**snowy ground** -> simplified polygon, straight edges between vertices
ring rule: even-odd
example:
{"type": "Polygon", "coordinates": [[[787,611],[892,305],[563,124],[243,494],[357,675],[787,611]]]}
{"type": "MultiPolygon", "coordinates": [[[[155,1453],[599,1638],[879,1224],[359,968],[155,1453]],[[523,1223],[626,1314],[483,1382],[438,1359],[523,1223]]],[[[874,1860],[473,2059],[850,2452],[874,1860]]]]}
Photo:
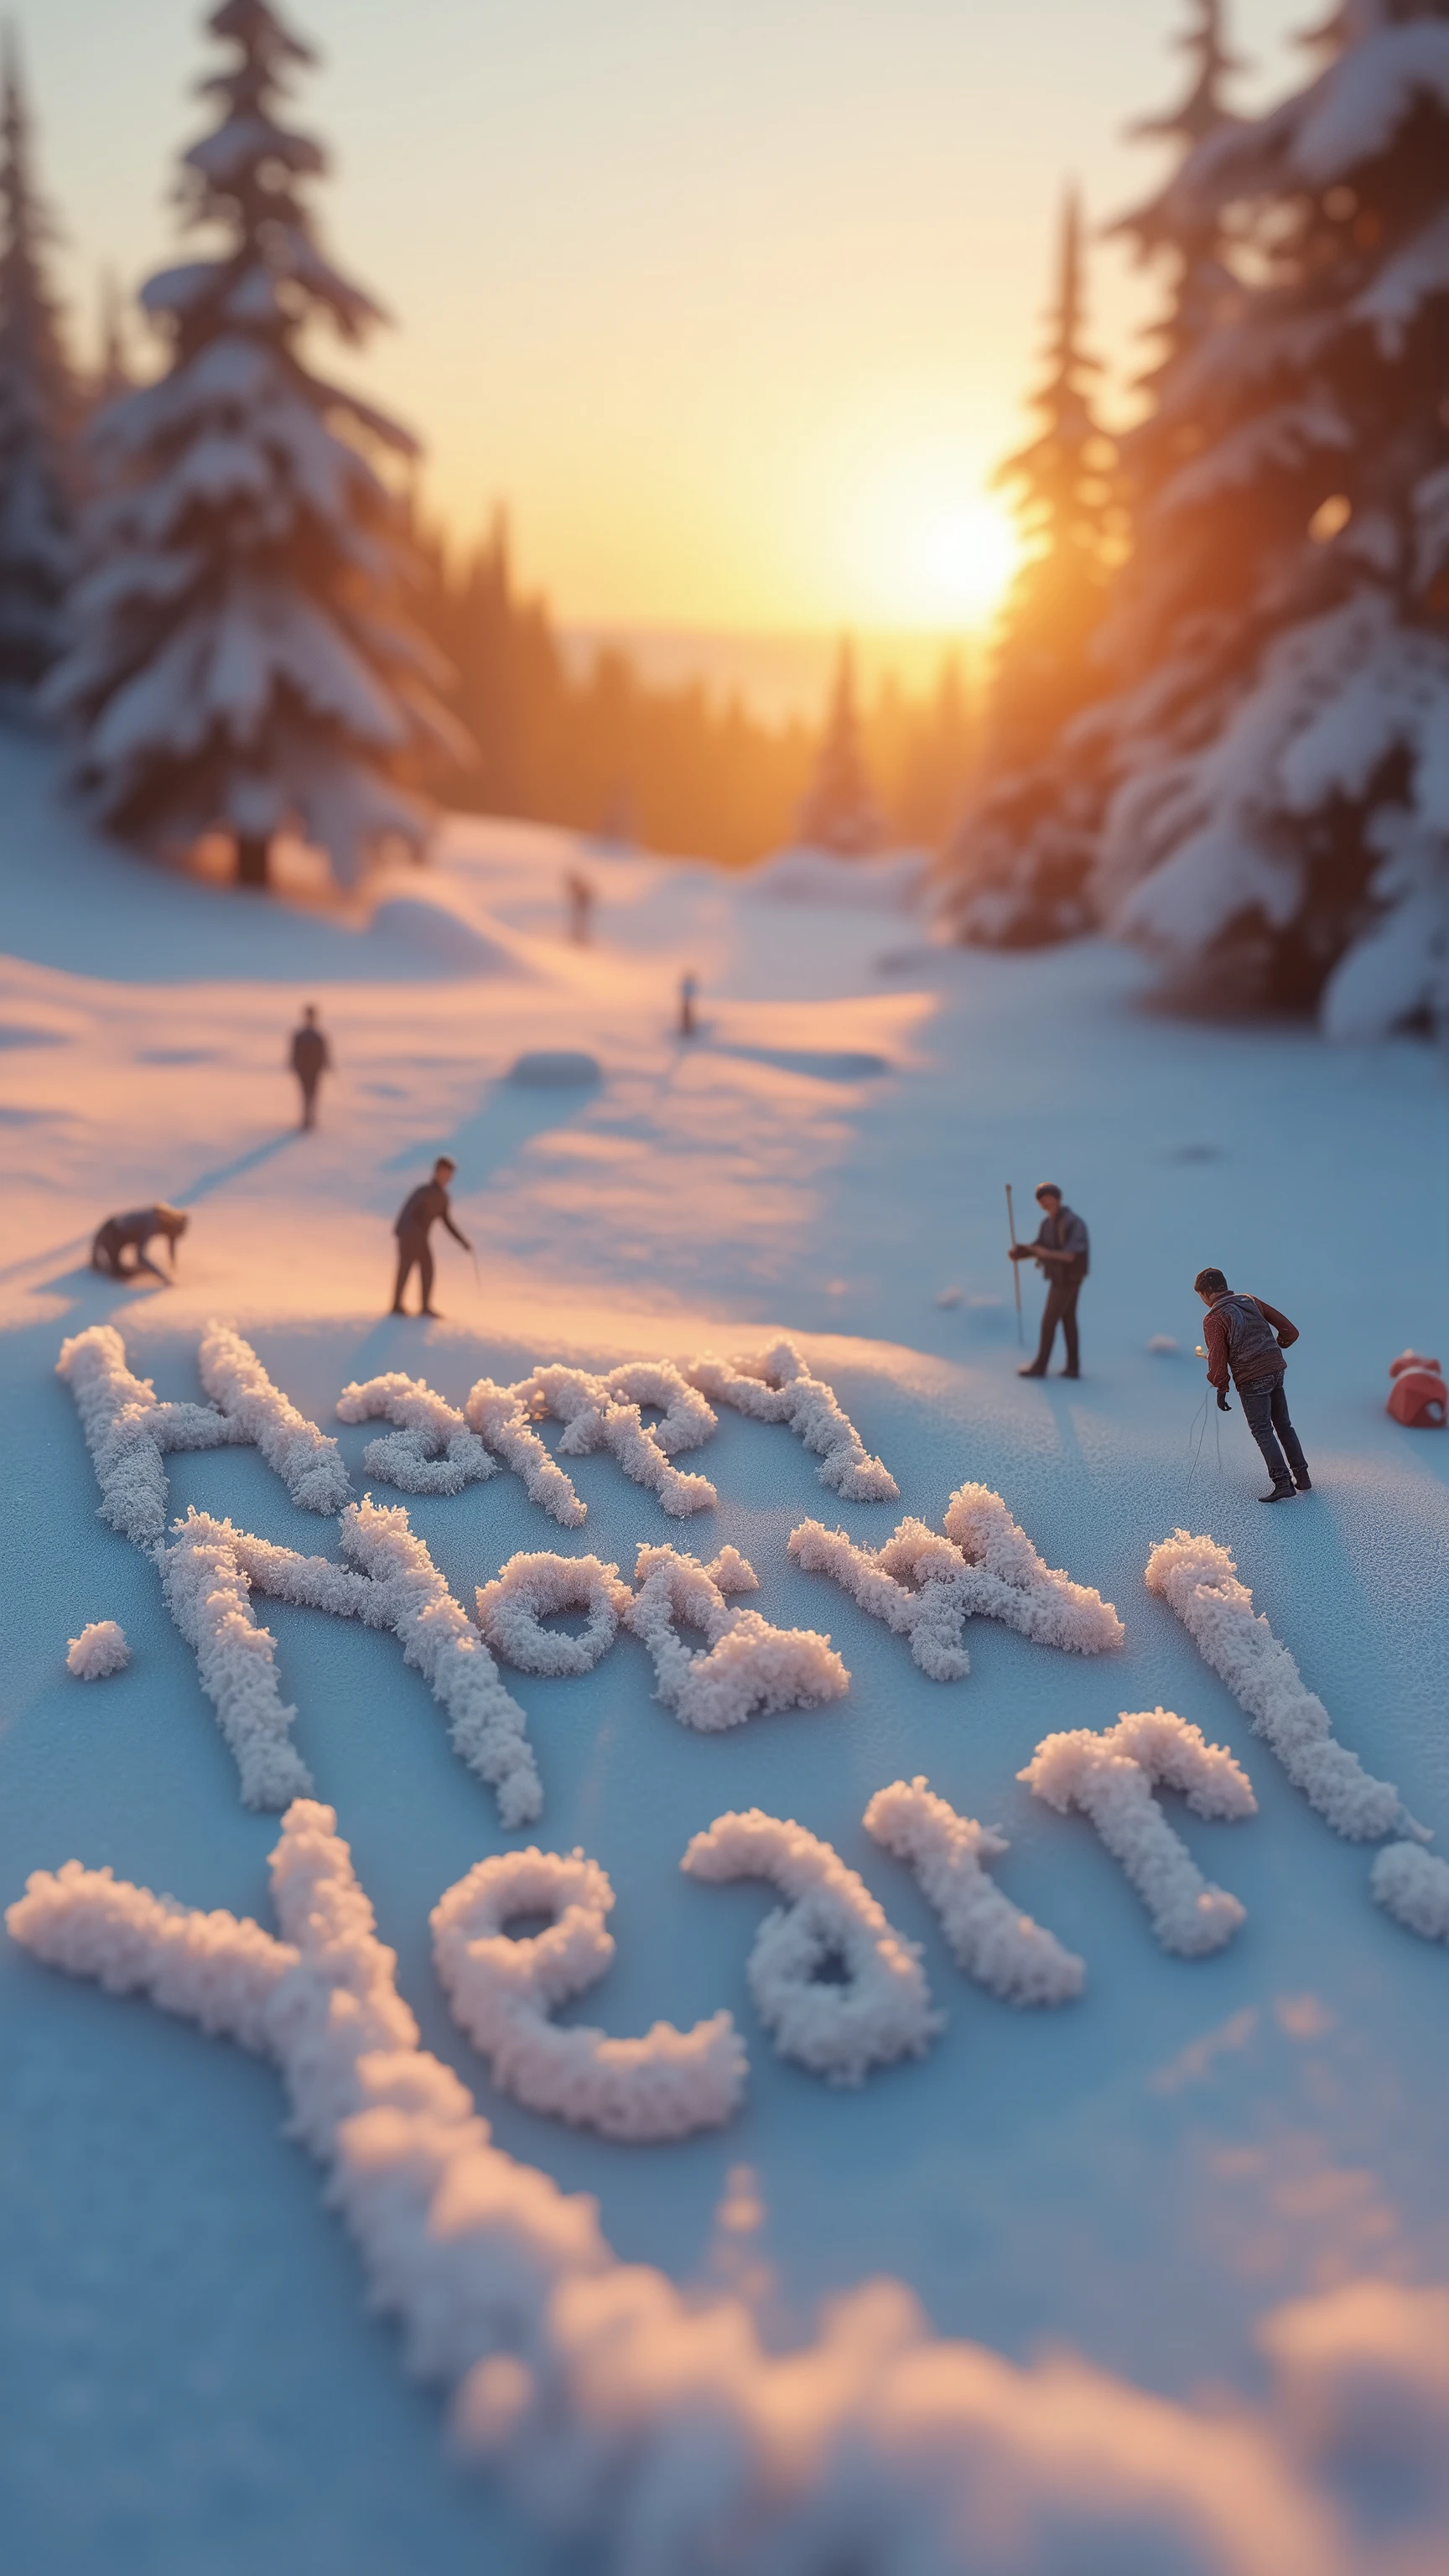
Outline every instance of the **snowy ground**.
{"type": "MultiPolygon", "coordinates": [[[[505,1677],[526,1711],[545,1791],[539,1827],[508,1836],[392,1639],[266,1602],[302,1751],[346,1838],[428,2045],[459,2070],[506,2150],[597,2199],[618,2255],[750,2300],[773,2348],[813,2335],[820,2300],[880,2273],[911,2284],[935,2328],[1027,2363],[1051,2345],[1174,2402],[1154,2442],[1266,2406],[1274,2459],[1331,2518],[1343,2565],[1430,2576],[1445,2529],[1443,2355],[1412,2300],[1373,2312],[1365,2362],[1334,2295],[1366,2277],[1418,2289],[1449,2280],[1446,1958],[1369,1903],[1369,1853],[1328,1833],[1142,1575],[1150,1546],[1180,1524],[1221,1541],[1349,1744],[1449,1846],[1445,1596],[1449,1441],[1400,1431],[1382,1412],[1389,1357],[1446,1340],[1445,1075],[1425,1047],[1329,1052],[1301,1033],[1176,1026],[1142,1007],[1140,967],[1105,947],[1016,959],[939,951],[898,911],[771,899],[706,871],[587,853],[602,898],[594,950],[561,944],[558,882],[577,845],[525,827],[457,824],[443,873],[397,886],[375,923],[180,885],[111,856],[53,808],[43,752],[3,748],[4,960],[0,972],[7,1682],[0,1760],[0,1902],[68,1858],[271,1926],[265,1864],[277,1823],[240,1808],[234,1770],[149,1561],[95,1520],[96,1482],[55,1360],[63,1336],[111,1320],[162,1396],[197,1397],[196,1338],[213,1314],[237,1321],[292,1399],[326,1429],[344,1382],[402,1367],[459,1403],[479,1373],[750,1348],[790,1331],[901,1485],[900,1504],[838,1503],[791,1434],[732,1415],[684,1463],[718,1485],[718,1510],[675,1523],[604,1454],[571,1465],[588,1525],[560,1532],[508,1476],[409,1508],[459,1599],[521,1547],[632,1560],[640,1539],[750,1558],[767,1619],[830,1632],[852,1675],[846,1700],[699,1737],[656,1704],[644,1647],[624,1637],[586,1678],[505,1677]],[[678,2145],[612,2144],[510,2102],[452,2022],[429,1960],[428,1911],[475,1860],[529,1839],[602,1862],[615,1887],[613,1968],[564,2018],[627,2033],[731,2009],[750,2053],[746,2106],[729,2127],[678,2145]],[[842,2091],[775,2057],[746,1989],[746,1956],[771,1892],[681,1877],[684,1845],[723,1810],[757,1805],[828,1840],[915,1942],[946,2028],[927,2052],[842,2091]],[[1047,1560],[1115,1602],[1127,1629],[1119,1654],[1070,1657],[973,1619],[968,1680],[937,1684],[837,1585],[790,1563],[786,1534],[812,1515],[878,1546],[906,1511],[933,1523],[965,1478],[997,1490],[1047,1560]],[[1232,1750],[1254,1783],[1258,1817],[1228,1826],[1164,1807],[1204,1870],[1247,1907],[1243,1929],[1209,1959],[1172,1958],[1084,1817],[1054,1815],[1015,1777],[1044,1735],[1164,1704],[1232,1750]],[[1088,1963],[1086,1995],[1057,2011],[1015,2012],[961,1975],[916,1881],[863,1830],[870,1794],[912,1774],[1011,1840],[998,1883],[1088,1963]],[[1193,1272],[1211,1260],[1301,1323],[1288,1383],[1318,1491],[1269,1515],[1241,1415],[1203,1425],[1193,1272]],[[1081,1385],[1019,1385],[1001,1187],[1056,1178],[1093,1228],[1081,1385]],[[386,1320],[394,1209],[444,1148],[482,1276],[443,1238],[437,1325],[386,1320]],[[160,1196],[193,1210],[175,1287],[117,1290],[83,1267],[100,1216],[160,1196]],[[319,1002],[340,1063],[317,1135],[297,1136],[283,1042],[306,999],[319,1002]],[[111,1617],[132,1642],[127,1671],[84,1687],[65,1671],[66,1639],[111,1617]],[[1302,2402],[1270,2392],[1264,2322],[1301,2301],[1302,2402]],[[602,1077],[573,1090],[507,1079],[523,1050],[588,1049],[602,1077]],[[682,968],[702,978],[703,1031],[686,1047],[670,1031],[682,968]]],[[[560,2565],[531,2517],[449,2459],[435,2396],[409,2383],[309,2158],[283,2135],[275,2070],[152,2009],[59,1976],[4,1944],[5,2520],[23,2576],[459,2571],[560,2565]]],[[[251,1449],[170,1459],[171,1495],[299,1549],[329,1542],[251,1449]]],[[[962,2537],[961,2568],[1235,2569],[1271,2563],[1221,2532],[1190,2555],[1134,2537],[1130,2512],[1111,2545],[962,2537]]],[[[338,1433],[357,1490],[370,1426],[338,1433]]]]}

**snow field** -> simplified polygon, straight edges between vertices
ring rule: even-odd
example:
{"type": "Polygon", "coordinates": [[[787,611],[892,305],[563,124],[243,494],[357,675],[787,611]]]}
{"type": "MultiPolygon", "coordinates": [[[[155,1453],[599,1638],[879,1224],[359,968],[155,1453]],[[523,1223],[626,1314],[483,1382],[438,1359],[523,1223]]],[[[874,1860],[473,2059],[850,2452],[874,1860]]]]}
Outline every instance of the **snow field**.
{"type": "Polygon", "coordinates": [[[715,1732],[741,1724],[757,1714],[818,1705],[845,1694],[850,1675],[826,1635],[807,1630],[779,1630],[754,1611],[730,1606],[725,1594],[758,1588],[752,1566],[729,1546],[708,1565],[668,1547],[640,1542],[635,1571],[636,1590],[623,1614],[628,1629],[645,1645],[656,1671],[655,1696],[683,1723],[700,1732],[715,1732]],[[680,1621],[703,1630],[705,1649],[692,1652],[677,1633],[680,1621]]]}
{"type": "Polygon", "coordinates": [[[130,1660],[130,1648],[123,1629],[116,1621],[108,1619],[87,1624],[78,1635],[68,1641],[67,1668],[76,1677],[87,1681],[108,1677],[126,1668],[130,1660]]]}
{"type": "Polygon", "coordinates": [[[1155,1935],[1164,1948],[1182,1957],[1202,1957],[1224,1946],[1245,1918],[1245,1909],[1233,1895],[1207,1882],[1180,1838],[1166,1822],[1151,1792],[1158,1783],[1181,1791],[1195,1814],[1235,1821],[1258,1812],[1250,1782],[1226,1748],[1206,1744],[1199,1728],[1160,1708],[1121,1716],[1116,1726],[1099,1734],[1083,1729],[1047,1736],[1018,1776],[1060,1814],[1075,1806],[1086,1815],[1146,1906],[1155,1935]]]}
{"type": "Polygon", "coordinates": [[[616,1900],[606,1871],[577,1849],[570,1856],[529,1848],[483,1860],[443,1895],[430,1917],[436,1970],[461,2028],[489,2062],[495,2083],[533,2109],[632,2143],[675,2139],[727,2122],[743,2098],[748,2061],[729,2012],[721,2011],[684,2032],[660,2020],[640,2039],[615,2039],[586,2026],[554,2027],[549,2013],[605,1976],[616,1947],[605,1921],[616,1900]],[[511,1916],[538,1911],[554,1916],[548,1928],[528,1938],[509,1938],[505,1927],[511,1916]]]}
{"type": "Polygon", "coordinates": [[[827,1383],[814,1377],[794,1343],[784,1337],[760,1353],[727,1360],[705,1353],[688,1364],[689,1382],[716,1403],[724,1403],[754,1420],[787,1424],[808,1450],[819,1456],[818,1479],[847,1500],[897,1500],[900,1487],[879,1459],[872,1458],[827,1383]]]}
{"type": "Polygon", "coordinates": [[[945,2018],[932,2010],[917,1947],[898,1935],[862,1879],[842,1862],[832,1848],[794,1821],[772,1817],[758,1809],[724,1814],[690,1841],[680,1866],[688,1875],[717,1884],[742,1878],[764,1878],[790,1900],[764,1918],[750,1953],[747,1974],[751,1995],[778,2052],[836,2084],[858,2086],[871,2068],[924,2052],[945,2018]]]}
{"type": "Polygon", "coordinates": [[[393,1433],[369,1442],[364,1451],[364,1464],[378,1478],[405,1492],[439,1494],[460,1494],[468,1482],[485,1480],[499,1472],[499,1466],[460,1412],[448,1404],[422,1381],[394,1371],[345,1387],[335,1406],[336,1417],[349,1425],[382,1418],[398,1426],[393,1433]]]}
{"type": "Polygon", "coordinates": [[[634,1596],[620,1579],[618,1566],[591,1555],[570,1559],[555,1554],[518,1552],[503,1567],[497,1577],[476,1589],[478,1624],[490,1646],[517,1668],[536,1674],[580,1675],[592,1669],[615,1641],[620,1614],[625,1613],[634,1596]],[[582,1610],[587,1614],[584,1631],[577,1638],[541,1628],[542,1617],[565,1610],[582,1610]]]}
{"type": "Polygon", "coordinates": [[[1166,1601],[1191,1634],[1205,1661],[1220,1676],[1279,1760],[1288,1777],[1335,1832],[1350,1840],[1372,1841],[1408,1824],[1396,1787],[1366,1774],[1356,1754],[1340,1743],[1322,1701],[1306,1689],[1291,1652],[1274,1635],[1265,1615],[1254,1616],[1251,1591],[1237,1579],[1237,1566],[1228,1551],[1211,1540],[1180,1530],[1153,1548],[1145,1567],[1148,1587],[1166,1601]]]}
{"type": "Polygon", "coordinates": [[[984,1863],[1003,1857],[1011,1846],[1005,1837],[960,1814],[930,1790],[924,1775],[910,1782],[899,1780],[876,1792],[864,1812],[865,1828],[882,1847],[910,1866],[928,1900],[938,1913],[949,1948],[964,1973],[1006,2002],[1019,2006],[1059,2005],[1080,1995],[1086,1978],[1085,1962],[1012,1904],[988,1875],[984,1863]]]}
{"type": "Polygon", "coordinates": [[[1065,1573],[1048,1569],[999,1496],[980,1485],[962,1485],[947,1503],[944,1538],[915,1517],[905,1519],[879,1550],[863,1549],[842,1530],[827,1531],[819,1521],[805,1521],[789,1534],[788,1551],[804,1570],[828,1574],[866,1610],[908,1640],[913,1660],[930,1678],[944,1682],[967,1677],[971,1665],[962,1639],[970,1615],[990,1615],[1037,1642],[1087,1654],[1120,1645],[1124,1631],[1114,1609],[1093,1590],[1073,1583],[1065,1573]]]}
{"type": "MultiPolygon", "coordinates": [[[[728,2298],[697,2307],[650,2265],[619,2263],[600,2231],[595,2204],[499,2151],[460,2079],[424,2050],[330,1808],[299,1800],[287,1814],[271,1868],[280,1939],[250,1920],[189,1911],[78,1864],[35,1874],[6,1917],[12,1936],[41,1960],[154,2003],[274,2059],[285,2077],[295,2133],[328,2171],[328,2195],[358,2245],[373,2305],[399,2323],[410,2370],[452,2388],[454,2436],[553,2529],[615,2531],[621,2563],[649,2571],[714,2561],[803,2576],[875,2533],[896,2567],[939,2572],[966,2564],[988,2576],[1082,2564],[1081,2551],[1224,2576],[1351,2575],[1337,2520],[1277,2443],[1247,2423],[1155,2400],[1075,2361],[1021,2370],[976,2345],[931,2342],[915,2303],[899,2283],[875,2282],[834,2302],[815,2344],[776,2359],[763,2348],[749,2310],[728,2298]]],[[[1351,2378],[1367,2339],[1346,2319],[1327,2366],[1301,2334],[1284,2361],[1324,2396],[1351,2378]]],[[[761,1819],[791,1843],[768,1867],[813,1885],[823,1849],[797,1827],[761,1819]]]]}

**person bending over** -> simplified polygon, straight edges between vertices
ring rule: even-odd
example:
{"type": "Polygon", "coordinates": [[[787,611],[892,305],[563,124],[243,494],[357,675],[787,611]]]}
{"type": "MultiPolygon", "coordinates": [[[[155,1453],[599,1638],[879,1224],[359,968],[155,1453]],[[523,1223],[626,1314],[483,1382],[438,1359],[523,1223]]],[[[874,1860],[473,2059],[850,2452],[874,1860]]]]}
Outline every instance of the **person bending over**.
{"type": "Polygon", "coordinates": [[[465,1250],[473,1248],[451,1218],[448,1185],[457,1167],[451,1158],[443,1156],[436,1160],[430,1181],[413,1190],[400,1212],[393,1229],[398,1239],[398,1265],[392,1313],[403,1314],[403,1294],[414,1267],[419,1271],[421,1297],[420,1314],[434,1316],[438,1313],[432,1304],[434,1265],[429,1238],[432,1224],[440,1219],[465,1250]]]}
{"type": "Polygon", "coordinates": [[[118,1279],[135,1278],[144,1272],[165,1282],[165,1273],[149,1258],[148,1245],[157,1234],[165,1237],[172,1273],[176,1266],[176,1244],[189,1225],[189,1216],[162,1202],[153,1206],[110,1217],[98,1229],[91,1246],[90,1267],[118,1279]],[[128,1251],[134,1256],[131,1266],[126,1267],[121,1256],[128,1251]]]}
{"type": "Polygon", "coordinates": [[[1286,1364],[1283,1354],[1299,1337],[1296,1326],[1264,1300],[1229,1290],[1223,1271],[1210,1267],[1199,1271],[1193,1285],[1205,1308],[1204,1339],[1209,1383],[1216,1389],[1218,1410],[1228,1411],[1227,1388],[1230,1380],[1236,1386],[1247,1423],[1262,1453],[1272,1481],[1272,1490],[1258,1498],[1265,1503],[1281,1502],[1312,1490],[1308,1466],[1288,1412],[1284,1387],[1286,1364]]]}
{"type": "Polygon", "coordinates": [[[1052,1184],[1039,1184],[1034,1194],[1044,1218],[1034,1242],[1010,1247],[1012,1260],[1035,1259],[1049,1285],[1036,1360],[1017,1371],[1021,1377],[1045,1378],[1059,1321],[1062,1326],[1065,1350],[1064,1378],[1079,1378],[1079,1344],[1076,1317],[1077,1298],[1089,1268],[1089,1239],[1085,1221],[1064,1203],[1060,1189],[1052,1184]]]}

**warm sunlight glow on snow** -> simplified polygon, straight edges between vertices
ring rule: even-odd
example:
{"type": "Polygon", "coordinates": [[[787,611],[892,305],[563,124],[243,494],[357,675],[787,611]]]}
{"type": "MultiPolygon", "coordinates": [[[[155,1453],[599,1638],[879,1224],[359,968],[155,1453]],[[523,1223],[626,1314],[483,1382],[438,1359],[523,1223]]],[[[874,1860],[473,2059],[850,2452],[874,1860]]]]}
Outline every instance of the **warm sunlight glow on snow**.
{"type": "Polygon", "coordinates": [[[847,525],[843,582],[861,617],[887,624],[970,629],[987,624],[997,608],[1019,558],[1019,544],[1010,516],[1001,504],[976,489],[949,457],[925,459],[905,456],[865,487],[847,525]]]}

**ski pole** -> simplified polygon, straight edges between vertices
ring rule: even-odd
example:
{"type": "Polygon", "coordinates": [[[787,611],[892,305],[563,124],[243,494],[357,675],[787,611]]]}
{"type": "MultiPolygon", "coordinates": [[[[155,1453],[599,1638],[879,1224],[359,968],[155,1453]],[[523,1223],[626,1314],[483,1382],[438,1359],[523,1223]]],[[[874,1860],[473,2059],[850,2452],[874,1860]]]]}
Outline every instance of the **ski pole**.
{"type": "MultiPolygon", "coordinates": [[[[1022,1313],[1022,1295],[1019,1263],[1013,1261],[1013,1271],[1018,1339],[1019,1344],[1024,1346],[1024,1333],[1022,1313]]],[[[1012,1189],[1011,1184],[1005,1184],[1005,1191],[1008,1213],[1010,1243],[1014,1250],[1016,1243],[1012,1189]]]]}

